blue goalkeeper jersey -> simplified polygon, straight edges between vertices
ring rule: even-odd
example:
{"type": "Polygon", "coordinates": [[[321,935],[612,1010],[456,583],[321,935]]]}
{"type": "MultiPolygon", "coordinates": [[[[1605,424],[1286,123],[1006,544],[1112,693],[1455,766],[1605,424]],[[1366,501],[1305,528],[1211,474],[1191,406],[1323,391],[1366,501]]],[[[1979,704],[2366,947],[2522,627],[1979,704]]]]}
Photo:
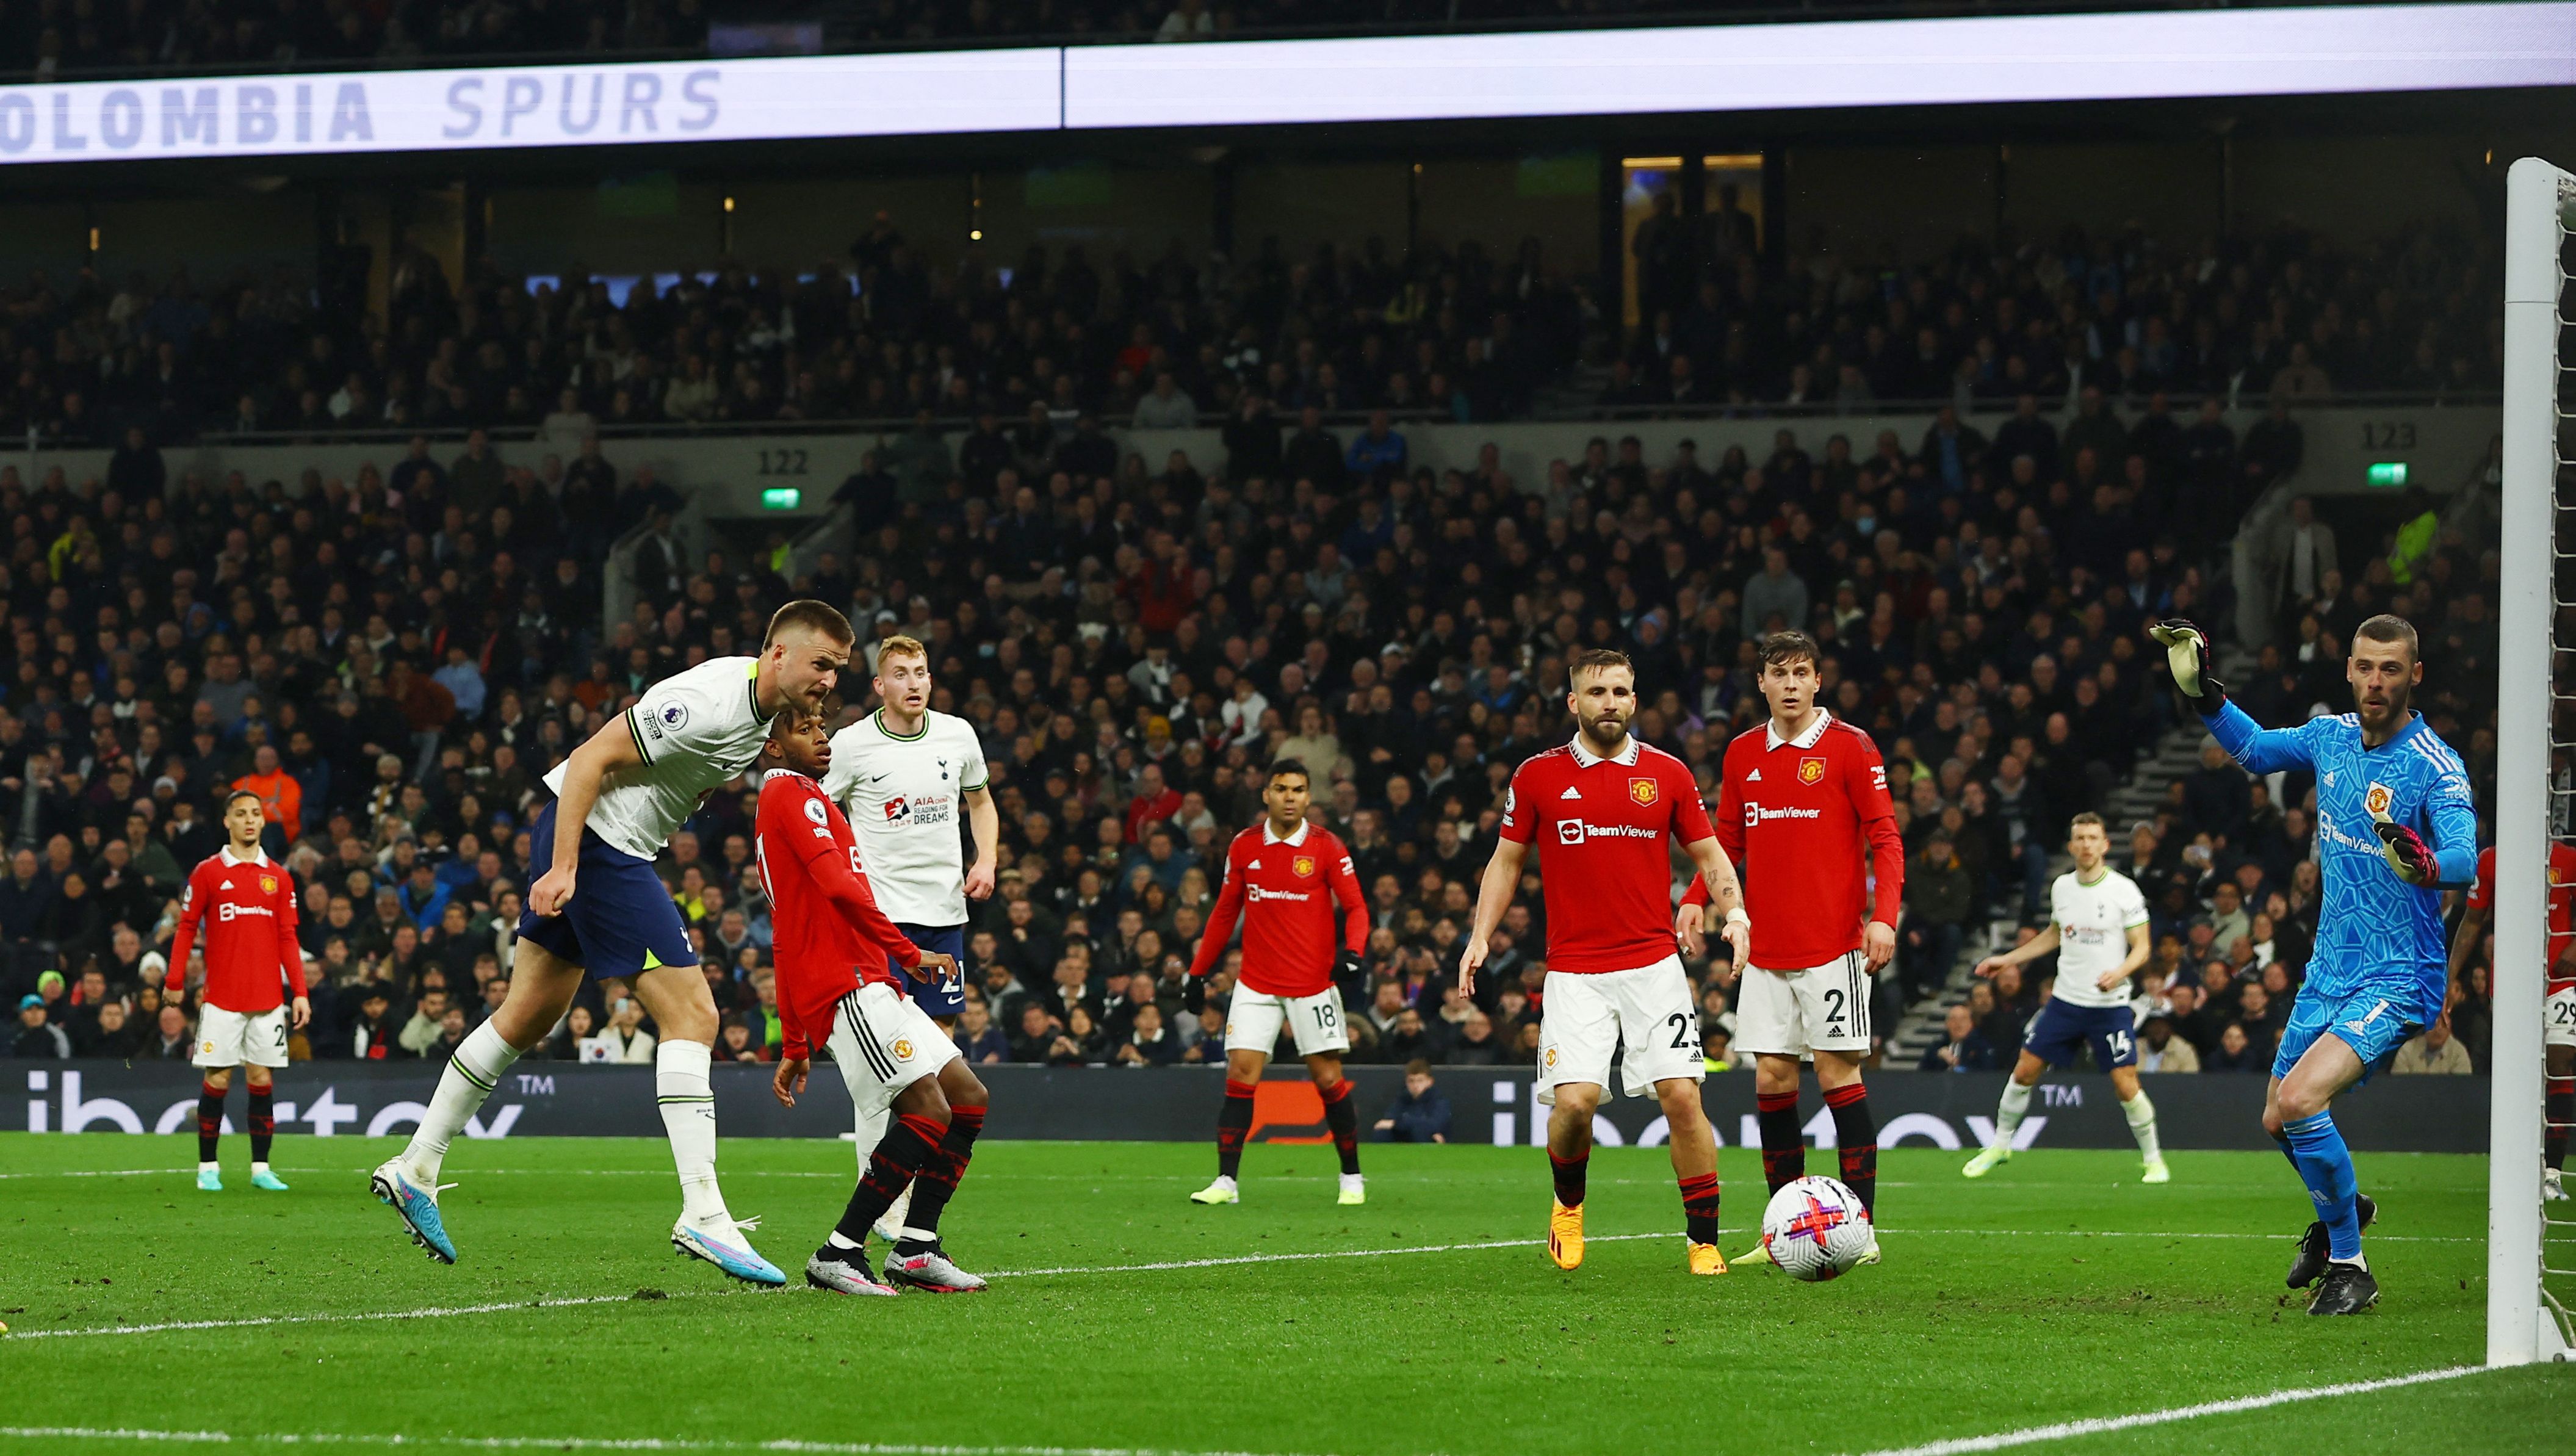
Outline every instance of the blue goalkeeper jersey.
{"type": "Polygon", "coordinates": [[[2257,775],[2304,766],[2316,776],[2317,820],[2315,828],[2324,899],[2303,993],[2338,1000],[2368,985],[2388,996],[2395,985],[2412,985],[2419,994],[2416,1024],[2429,1025],[2443,1005],[2448,976],[2440,889],[2407,885],[2390,867],[2373,826],[2372,804],[2383,804],[2390,817],[2420,833],[2434,849],[2442,884],[2463,885],[2473,880],[2477,845],[2472,793],[2463,764],[2418,715],[2378,749],[2365,749],[2355,713],[2318,717],[2292,729],[2264,730],[2232,702],[2204,720],[2234,761],[2257,775]]]}

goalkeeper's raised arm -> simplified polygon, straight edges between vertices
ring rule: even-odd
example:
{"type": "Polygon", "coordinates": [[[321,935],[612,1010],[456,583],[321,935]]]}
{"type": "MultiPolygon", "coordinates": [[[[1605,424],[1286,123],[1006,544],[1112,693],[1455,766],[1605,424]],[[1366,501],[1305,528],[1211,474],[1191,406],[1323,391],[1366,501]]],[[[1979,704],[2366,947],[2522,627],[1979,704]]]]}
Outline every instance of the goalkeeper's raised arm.
{"type": "Polygon", "coordinates": [[[2224,751],[2249,773],[2266,774],[2294,767],[2314,767],[2314,758],[2303,728],[2264,729],[2226,697],[2225,685],[2211,673],[2211,654],[2204,634],[2186,619],[2165,619],[2149,628],[2149,635],[2164,649],[2177,692],[2198,712],[2224,751]]]}

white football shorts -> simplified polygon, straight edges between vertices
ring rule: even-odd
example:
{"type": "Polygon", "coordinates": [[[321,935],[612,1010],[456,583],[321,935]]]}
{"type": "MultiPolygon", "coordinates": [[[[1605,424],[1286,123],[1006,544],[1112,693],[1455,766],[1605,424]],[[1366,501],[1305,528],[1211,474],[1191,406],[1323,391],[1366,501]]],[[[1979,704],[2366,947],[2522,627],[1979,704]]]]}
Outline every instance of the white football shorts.
{"type": "MultiPolygon", "coordinates": [[[[833,1029],[827,1043],[862,1124],[873,1116],[882,1127],[883,1114],[906,1086],[937,1073],[960,1054],[953,1040],[915,1003],[884,983],[869,983],[843,998],[835,1008],[833,1029]]],[[[863,1162],[870,1147],[859,1150],[863,1162]]]]}
{"type": "Polygon", "coordinates": [[[1254,991],[1238,986],[1229,1004],[1225,1036],[1226,1051],[1249,1050],[1271,1055],[1285,1023],[1301,1057],[1346,1052],[1349,1047],[1342,999],[1336,987],[1310,996],[1288,997],[1254,991]]]}
{"type": "Polygon", "coordinates": [[[1862,953],[1856,949],[1821,966],[1787,971],[1749,968],[1740,980],[1736,1001],[1737,1028],[1734,1046],[1738,1052],[1803,1057],[1815,1050],[1866,1053],[1871,1044],[1870,1000],[1873,980],[1862,953]]]}
{"type": "Polygon", "coordinates": [[[288,1066],[288,1011],[283,1005],[260,1013],[237,1013],[210,1004],[201,1007],[193,1065],[208,1068],[226,1068],[246,1064],[272,1068],[288,1066]]]}
{"type": "Polygon", "coordinates": [[[1625,1096],[1652,1097],[1655,1083],[1673,1078],[1704,1079],[1698,1013],[1689,980],[1677,954],[1643,967],[1607,973],[1548,972],[1543,985],[1542,1035],[1537,1074],[1538,1101],[1552,1106],[1555,1085],[1584,1082],[1608,1088],[1611,1056],[1619,1048],[1625,1096]]]}

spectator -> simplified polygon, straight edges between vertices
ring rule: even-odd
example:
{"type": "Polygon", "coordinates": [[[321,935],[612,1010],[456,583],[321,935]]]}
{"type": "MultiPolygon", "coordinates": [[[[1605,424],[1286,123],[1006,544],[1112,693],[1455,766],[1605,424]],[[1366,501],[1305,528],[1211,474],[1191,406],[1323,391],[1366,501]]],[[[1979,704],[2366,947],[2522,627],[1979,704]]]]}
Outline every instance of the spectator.
{"type": "Polygon", "coordinates": [[[64,1029],[48,1019],[46,1004],[41,996],[29,994],[21,997],[18,1028],[12,1040],[10,1053],[14,1058],[40,1060],[62,1060],[72,1057],[72,1044],[64,1029]]]}
{"type": "Polygon", "coordinates": [[[1145,1001],[1134,1008],[1127,1037],[1118,1042],[1113,1060],[1117,1064],[1131,1066],[1168,1066],[1177,1061],[1181,1051],[1179,1038],[1166,1028],[1160,1006],[1152,1001],[1145,1001]]]}
{"type": "Polygon", "coordinates": [[[1928,1048],[1921,1059],[1918,1070],[1928,1072],[1990,1072],[2001,1070],[2002,1064],[1992,1045],[1978,1028],[1971,1006],[1963,1002],[1951,1005],[1945,1015],[1943,1040],[1928,1048]]]}
{"type": "Polygon", "coordinates": [[[2267,1074],[2270,1067],[2270,1057],[2256,1049],[2243,1023],[2230,1021],[2221,1033],[2216,1050],[2205,1061],[2206,1070],[2216,1073],[2230,1073],[2267,1074]]]}
{"type": "Polygon", "coordinates": [[[2147,1017],[2139,1032],[2140,1045],[2137,1066],[2141,1073],[2196,1073],[2202,1070],[2199,1056],[2192,1044],[2178,1036],[2172,1019],[2164,1014],[2147,1017]]]}
{"type": "Polygon", "coordinates": [[[2472,1075],[2474,1069],[2465,1046],[2452,1036],[2449,1016],[2437,1016],[2432,1025],[2400,1047],[2389,1066],[2392,1074],[2472,1075]]]}
{"type": "Polygon", "coordinates": [[[971,1065],[997,1064],[1011,1059],[1009,1040],[992,1022],[989,1004],[982,996],[970,996],[961,1014],[954,1038],[961,1054],[971,1065]]]}
{"type": "Polygon", "coordinates": [[[1439,1091],[1428,1063],[1416,1058],[1405,1065],[1403,1089],[1371,1127],[1374,1141],[1445,1144],[1452,1125],[1452,1111],[1445,1094],[1439,1091]]]}
{"type": "Polygon", "coordinates": [[[183,1009],[175,1003],[164,1003],[156,1014],[156,1039],[147,1046],[148,1055],[155,1060],[184,1063],[190,1060],[194,1050],[193,1027],[183,1009]]]}

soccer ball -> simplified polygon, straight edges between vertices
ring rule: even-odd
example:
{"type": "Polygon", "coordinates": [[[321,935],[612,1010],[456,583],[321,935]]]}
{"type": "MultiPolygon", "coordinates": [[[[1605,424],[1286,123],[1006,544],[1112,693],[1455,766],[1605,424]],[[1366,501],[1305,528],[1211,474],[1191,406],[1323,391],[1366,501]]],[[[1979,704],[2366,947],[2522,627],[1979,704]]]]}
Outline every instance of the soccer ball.
{"type": "Polygon", "coordinates": [[[1794,1278],[1809,1282],[1829,1281],[1852,1268],[1871,1247],[1874,1236],[1870,1221],[1856,1192],[1831,1177],[1804,1176],[1781,1188],[1769,1201],[1762,1220],[1762,1242],[1772,1262],[1794,1278]]]}

